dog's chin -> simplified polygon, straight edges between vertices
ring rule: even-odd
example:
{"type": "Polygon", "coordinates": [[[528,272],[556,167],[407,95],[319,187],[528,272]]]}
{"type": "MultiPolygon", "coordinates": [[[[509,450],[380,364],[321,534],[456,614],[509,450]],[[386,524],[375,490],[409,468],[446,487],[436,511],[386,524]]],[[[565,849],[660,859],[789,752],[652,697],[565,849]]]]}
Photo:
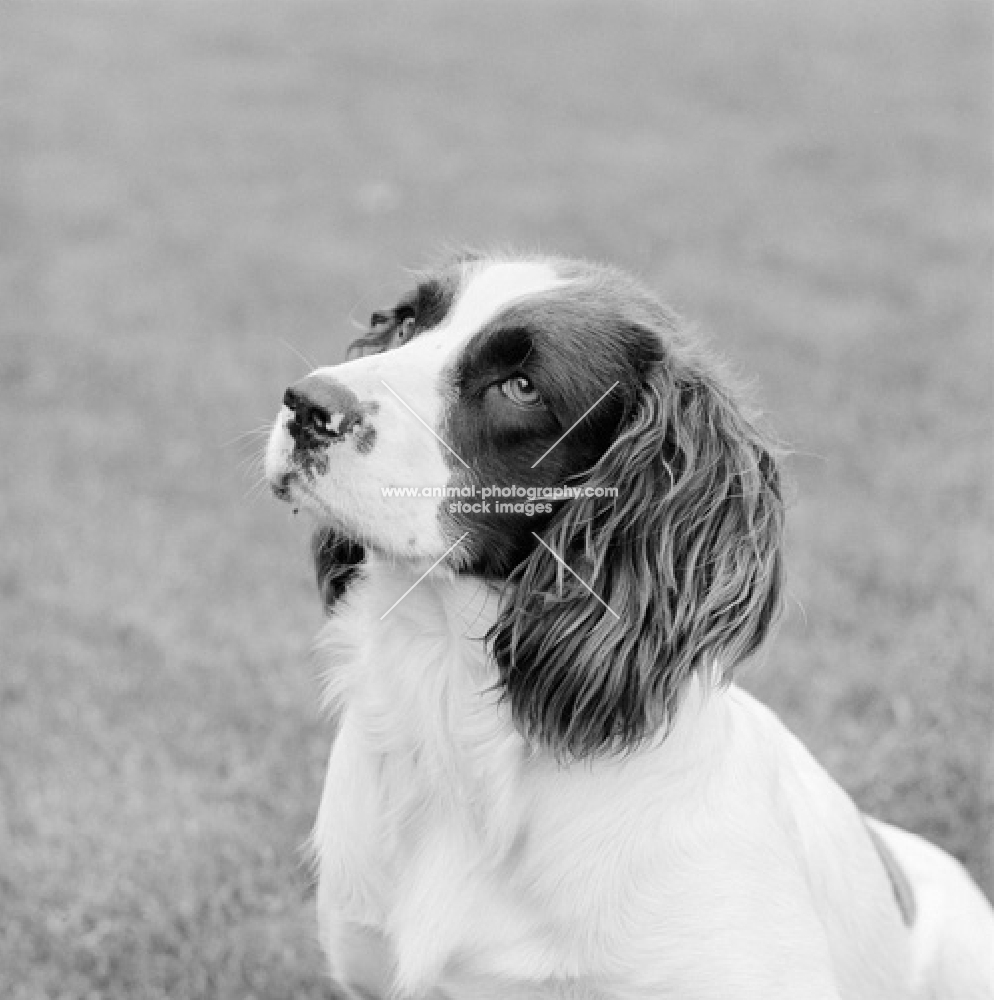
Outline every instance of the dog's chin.
{"type": "Polygon", "coordinates": [[[384,560],[396,565],[409,562],[413,565],[421,561],[377,538],[369,531],[358,527],[344,514],[337,511],[317,493],[313,485],[302,479],[295,478],[280,486],[273,486],[274,496],[290,505],[295,514],[304,514],[313,526],[315,544],[324,544],[330,553],[338,555],[348,551],[351,555],[348,561],[354,563],[360,561],[355,554],[362,553],[362,561],[370,557],[384,560]]]}
{"type": "Polygon", "coordinates": [[[285,477],[280,483],[272,485],[272,491],[275,497],[291,506],[294,514],[303,513],[310,518],[317,533],[334,536],[357,546],[371,546],[371,541],[364,532],[349,523],[347,517],[334,509],[318,492],[313,479],[298,474],[285,477]]]}

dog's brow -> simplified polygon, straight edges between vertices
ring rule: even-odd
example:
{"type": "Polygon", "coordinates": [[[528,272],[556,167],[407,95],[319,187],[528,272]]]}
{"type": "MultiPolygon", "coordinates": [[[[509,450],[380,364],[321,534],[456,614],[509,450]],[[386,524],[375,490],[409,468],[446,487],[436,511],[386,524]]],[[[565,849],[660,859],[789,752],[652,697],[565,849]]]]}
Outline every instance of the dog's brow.
{"type": "Polygon", "coordinates": [[[475,332],[500,311],[519,299],[559,288],[567,284],[548,263],[529,261],[493,263],[478,273],[470,273],[445,324],[455,329],[475,332]]]}

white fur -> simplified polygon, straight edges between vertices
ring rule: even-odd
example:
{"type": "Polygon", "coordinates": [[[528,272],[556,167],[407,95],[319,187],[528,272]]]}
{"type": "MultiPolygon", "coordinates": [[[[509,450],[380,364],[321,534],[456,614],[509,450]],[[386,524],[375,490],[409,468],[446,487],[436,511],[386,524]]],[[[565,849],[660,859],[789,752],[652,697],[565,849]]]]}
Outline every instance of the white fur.
{"type": "Polygon", "coordinates": [[[993,996],[994,915],[958,864],[934,846],[881,823],[879,828],[913,881],[920,913],[910,932],[902,923],[887,876],[854,804],[770,712],[738,688],[708,690],[695,681],[667,738],[622,758],[601,758],[565,766],[525,745],[496,696],[482,638],[497,610],[497,595],[481,582],[436,571],[380,622],[381,616],[417,576],[373,560],[323,633],[330,697],[341,717],[314,837],[320,870],[319,910],[322,938],[336,976],[358,996],[482,998],[678,998],[682,1000],[925,1000],[980,1000],[993,996]]]}

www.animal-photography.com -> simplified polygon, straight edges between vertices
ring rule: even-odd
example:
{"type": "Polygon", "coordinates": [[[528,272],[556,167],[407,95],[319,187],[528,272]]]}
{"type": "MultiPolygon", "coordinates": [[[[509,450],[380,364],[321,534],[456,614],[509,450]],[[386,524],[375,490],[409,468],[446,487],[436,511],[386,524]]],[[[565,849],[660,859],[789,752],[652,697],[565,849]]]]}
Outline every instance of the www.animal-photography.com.
{"type": "Polygon", "coordinates": [[[0,998],[33,1000],[994,1000],[994,674],[992,670],[992,9],[982,2],[496,0],[14,3],[0,9],[0,998]]]}

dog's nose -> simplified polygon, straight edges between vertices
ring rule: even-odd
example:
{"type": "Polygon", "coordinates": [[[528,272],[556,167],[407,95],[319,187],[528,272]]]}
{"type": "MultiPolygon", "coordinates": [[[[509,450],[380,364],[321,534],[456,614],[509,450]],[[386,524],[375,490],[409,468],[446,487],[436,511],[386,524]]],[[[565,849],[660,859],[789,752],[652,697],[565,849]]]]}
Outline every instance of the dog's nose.
{"type": "Polygon", "coordinates": [[[293,414],[286,428],[298,446],[305,447],[328,442],[345,435],[360,417],[357,398],[351,389],[332,379],[310,376],[287,388],[282,402],[293,414]]]}

